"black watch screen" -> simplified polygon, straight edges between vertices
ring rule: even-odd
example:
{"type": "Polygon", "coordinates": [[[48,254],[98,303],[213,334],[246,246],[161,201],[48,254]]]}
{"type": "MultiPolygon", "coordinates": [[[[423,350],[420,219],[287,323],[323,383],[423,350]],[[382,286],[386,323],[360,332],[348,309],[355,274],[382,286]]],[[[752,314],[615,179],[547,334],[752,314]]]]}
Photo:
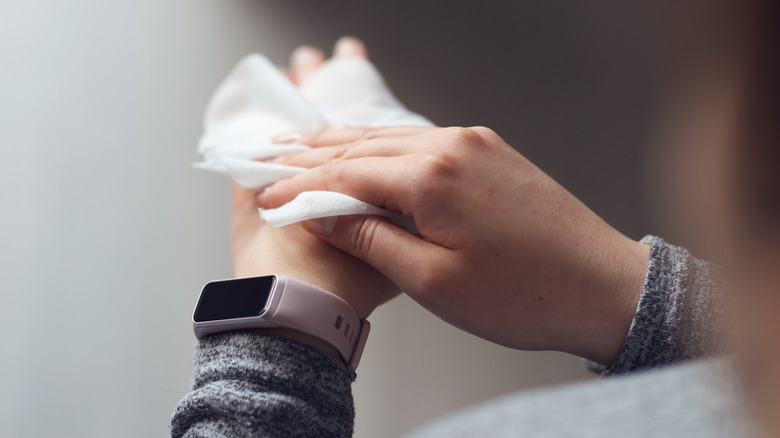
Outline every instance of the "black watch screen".
{"type": "Polygon", "coordinates": [[[267,276],[210,282],[204,287],[192,318],[196,322],[202,322],[238,318],[260,316],[267,308],[268,301],[276,281],[276,276],[267,276]]]}

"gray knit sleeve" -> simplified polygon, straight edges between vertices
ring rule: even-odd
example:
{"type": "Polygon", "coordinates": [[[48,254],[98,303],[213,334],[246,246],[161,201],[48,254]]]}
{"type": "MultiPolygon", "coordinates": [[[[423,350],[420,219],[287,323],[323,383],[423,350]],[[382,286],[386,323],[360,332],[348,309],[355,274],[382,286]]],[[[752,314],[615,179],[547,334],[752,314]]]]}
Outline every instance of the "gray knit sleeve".
{"type": "Polygon", "coordinates": [[[645,282],[631,326],[617,358],[609,368],[591,363],[591,370],[603,375],[619,374],[671,364],[694,358],[712,355],[721,352],[724,346],[723,336],[724,330],[723,305],[724,298],[722,274],[715,265],[695,258],[685,249],[668,244],[658,237],[648,236],[641,241],[650,245],[650,255],[645,282]]]}
{"type": "Polygon", "coordinates": [[[205,337],[196,346],[193,390],[180,401],[171,419],[171,437],[351,437],[353,432],[354,410],[351,386],[356,374],[343,363],[317,350],[286,339],[247,332],[232,332],[205,337]]]}

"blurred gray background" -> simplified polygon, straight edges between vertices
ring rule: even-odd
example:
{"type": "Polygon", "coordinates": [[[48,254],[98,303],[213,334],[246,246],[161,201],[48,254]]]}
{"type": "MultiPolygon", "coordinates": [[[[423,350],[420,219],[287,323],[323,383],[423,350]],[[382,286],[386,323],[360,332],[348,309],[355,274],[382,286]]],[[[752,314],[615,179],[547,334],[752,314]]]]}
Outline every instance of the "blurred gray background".
{"type": "MultiPolygon", "coordinates": [[[[166,437],[169,415],[189,387],[193,337],[189,320],[197,293],[206,281],[230,276],[228,180],[190,168],[201,129],[201,114],[212,91],[240,57],[258,50],[282,65],[293,48],[305,42],[329,50],[339,35],[353,34],[366,40],[374,61],[402,102],[441,125],[487,125],[566,187],[611,224],[633,238],[668,231],[656,225],[647,161],[652,161],[651,124],[657,78],[652,47],[653,13],[640,2],[522,1],[488,2],[445,1],[207,1],[0,1],[0,255],[0,437],[166,437]]],[[[589,378],[579,358],[551,352],[519,352],[492,345],[447,326],[401,297],[374,313],[372,332],[355,387],[358,437],[395,437],[435,417],[484,400],[523,389],[589,378]]]]}

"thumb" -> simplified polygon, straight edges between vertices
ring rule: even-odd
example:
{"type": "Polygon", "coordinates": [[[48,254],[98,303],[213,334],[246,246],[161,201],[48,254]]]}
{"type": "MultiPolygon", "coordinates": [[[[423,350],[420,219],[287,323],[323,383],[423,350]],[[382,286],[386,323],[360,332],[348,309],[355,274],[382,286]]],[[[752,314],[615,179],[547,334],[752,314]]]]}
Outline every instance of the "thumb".
{"type": "Polygon", "coordinates": [[[446,249],[418,237],[378,216],[350,215],[309,220],[301,223],[306,230],[345,252],[369,264],[383,274],[400,288],[405,291],[418,289],[420,280],[426,274],[434,271],[433,264],[443,256],[446,249]]]}

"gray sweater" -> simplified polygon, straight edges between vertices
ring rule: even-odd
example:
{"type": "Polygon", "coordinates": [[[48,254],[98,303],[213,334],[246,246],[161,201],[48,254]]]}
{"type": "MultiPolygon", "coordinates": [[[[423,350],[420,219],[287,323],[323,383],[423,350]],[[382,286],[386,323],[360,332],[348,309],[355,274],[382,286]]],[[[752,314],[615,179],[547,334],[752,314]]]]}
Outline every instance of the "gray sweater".
{"type": "MultiPolygon", "coordinates": [[[[608,367],[591,364],[593,370],[605,376],[655,369],[600,381],[547,390],[516,394],[451,416],[418,431],[414,437],[503,436],[610,436],[719,437],[748,435],[748,431],[726,359],[703,359],[719,352],[721,294],[720,279],[715,267],[693,257],[684,249],[672,246],[655,237],[646,237],[651,249],[646,279],[634,319],[618,358],[608,367]]],[[[352,437],[354,421],[354,409],[350,386],[356,374],[343,363],[309,347],[280,338],[243,332],[233,332],[205,337],[196,348],[193,390],[183,398],[175,410],[171,423],[171,436],[177,437],[352,437]]]]}

